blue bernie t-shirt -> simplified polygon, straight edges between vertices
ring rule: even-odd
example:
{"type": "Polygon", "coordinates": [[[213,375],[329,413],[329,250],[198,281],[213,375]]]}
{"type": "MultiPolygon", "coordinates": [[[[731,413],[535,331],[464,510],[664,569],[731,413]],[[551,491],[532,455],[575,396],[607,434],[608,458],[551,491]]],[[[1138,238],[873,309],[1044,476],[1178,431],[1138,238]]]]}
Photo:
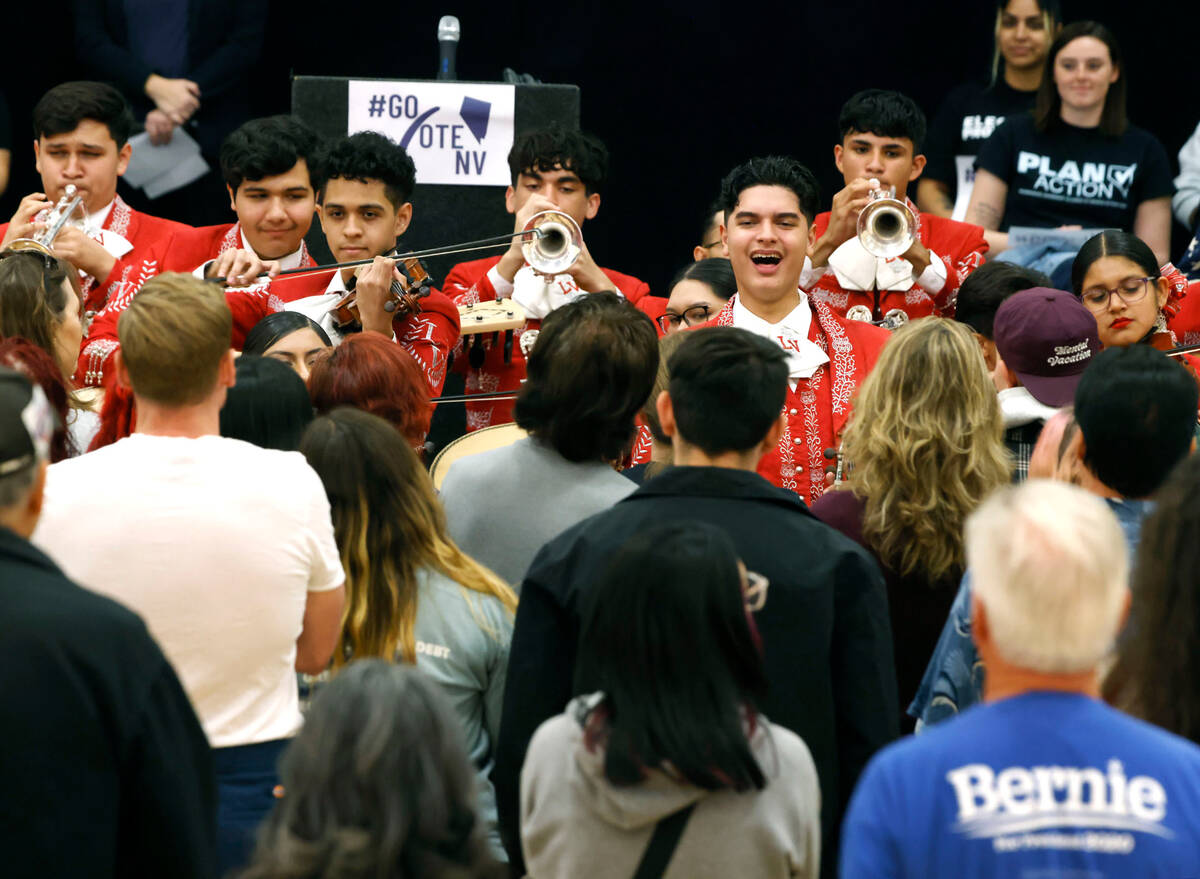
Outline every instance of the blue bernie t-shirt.
{"type": "Polygon", "coordinates": [[[885,877],[915,879],[1182,879],[1200,876],[1200,748],[1183,739],[1122,714],[1096,700],[1072,693],[1035,692],[973,707],[959,717],[883,749],[868,765],[853,795],[843,827],[840,868],[841,879],[885,877]]]}

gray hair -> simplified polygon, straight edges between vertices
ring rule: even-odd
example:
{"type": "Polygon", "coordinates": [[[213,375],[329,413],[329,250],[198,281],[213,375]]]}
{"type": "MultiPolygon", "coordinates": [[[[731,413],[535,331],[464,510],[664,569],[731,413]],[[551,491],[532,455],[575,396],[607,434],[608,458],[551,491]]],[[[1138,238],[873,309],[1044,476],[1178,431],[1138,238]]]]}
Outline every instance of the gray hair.
{"type": "Polygon", "coordinates": [[[279,775],[285,793],[260,829],[254,858],[240,879],[396,877],[449,877],[465,879],[503,875],[503,869],[491,859],[475,807],[475,776],[456,721],[438,686],[418,670],[377,659],[354,660],[317,694],[303,728],[282,756],[279,775]]]}

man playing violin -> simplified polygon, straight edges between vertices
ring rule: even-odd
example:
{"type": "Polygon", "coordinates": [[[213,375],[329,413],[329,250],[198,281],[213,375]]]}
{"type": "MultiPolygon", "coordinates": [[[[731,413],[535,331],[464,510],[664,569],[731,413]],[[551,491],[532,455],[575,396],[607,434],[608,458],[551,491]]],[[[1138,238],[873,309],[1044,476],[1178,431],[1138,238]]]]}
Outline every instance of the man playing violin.
{"type": "MultiPolygon", "coordinates": [[[[599,139],[556,126],[517,137],[508,157],[512,182],[505,194],[506,211],[515,215],[514,231],[521,231],[533,214],[554,209],[570,215],[580,227],[598,214],[608,166],[608,152],[599,139]]],[[[650,287],[640,279],[598,266],[584,245],[577,261],[563,273],[547,280],[526,265],[520,239],[516,238],[504,255],[465,262],[454,267],[444,281],[445,292],[460,306],[510,297],[521,305],[529,319],[521,333],[539,329],[542,318],[574,295],[613,289],[654,317],[663,313],[666,301],[660,297],[648,297],[650,287]]],[[[518,390],[525,375],[525,360],[519,345],[513,345],[507,363],[503,346],[485,338],[483,364],[472,367],[466,354],[455,358],[455,370],[466,371],[466,393],[518,390]]],[[[466,403],[467,431],[512,421],[512,401],[485,401],[466,403]]]]}
{"type": "MultiPolygon", "coordinates": [[[[68,185],[73,185],[83,200],[75,219],[83,222],[65,225],[51,244],[56,254],[72,263],[81,273],[84,312],[91,316],[125,296],[158,271],[191,227],[133,210],[116,194],[117,178],[124,173],[133,150],[128,141],[134,122],[129,106],[118,90],[99,82],[66,82],[45,93],[33,110],[35,162],[45,190],[25,196],[9,223],[0,225],[0,247],[7,247],[17,238],[35,238],[45,227],[39,216],[62,198],[68,185]]],[[[81,383],[88,358],[84,357],[75,380],[81,383]]],[[[92,339],[90,335],[83,344],[85,354],[92,339]]]]}
{"type": "Polygon", "coordinates": [[[907,197],[907,187],[921,175],[926,159],[920,152],[927,128],[924,114],[910,98],[897,92],[872,89],[853,95],[842,108],[839,119],[840,143],[834,147],[835,162],[847,186],[833,196],[831,211],[817,216],[812,227],[811,265],[802,282],[809,294],[844,316],[851,307],[864,306],[876,321],[897,308],[911,319],[934,314],[953,318],[958,289],[969,273],[982,264],[987,247],[980,227],[921,212],[907,197]],[[879,258],[867,252],[859,241],[857,226],[860,212],[867,206],[875,180],[883,190],[895,187],[895,199],[906,204],[918,219],[918,233],[909,250],[897,258],[879,258]]]}
{"type": "Polygon", "coordinates": [[[226,299],[234,318],[233,345],[239,350],[246,334],[262,316],[281,309],[285,301],[319,292],[328,279],[308,275],[256,283],[260,274],[315,265],[303,242],[314,216],[315,194],[310,167],[315,161],[318,144],[316,133],[292,116],[277,116],[249,121],[228,136],[221,148],[221,166],[237,222],[197,228],[182,227],[167,252],[153,268],[110,299],[91,324],[79,369],[81,383],[106,386],[112,379],[112,353],[118,348],[117,321],[145,279],[161,271],[192,271],[200,277],[229,279],[226,299]],[[252,286],[234,289],[237,284],[252,286]]]}
{"type": "Polygon", "coordinates": [[[377,332],[396,340],[420,365],[434,397],[441,392],[449,354],[459,338],[458,308],[445,296],[417,277],[418,268],[384,255],[395,253],[397,240],[410,225],[413,209],[410,200],[415,183],[415,166],[403,147],[377,132],[361,132],[335,140],[322,151],[317,167],[318,215],[329,247],[337,263],[375,258],[371,264],[334,271],[323,292],[286,303],[285,308],[302,312],[321,324],[336,345],[347,332],[377,332]],[[418,307],[411,310],[400,294],[407,289],[418,307]],[[352,301],[357,314],[347,316],[345,309],[352,301]],[[429,291],[416,298],[419,287],[429,291]]]}

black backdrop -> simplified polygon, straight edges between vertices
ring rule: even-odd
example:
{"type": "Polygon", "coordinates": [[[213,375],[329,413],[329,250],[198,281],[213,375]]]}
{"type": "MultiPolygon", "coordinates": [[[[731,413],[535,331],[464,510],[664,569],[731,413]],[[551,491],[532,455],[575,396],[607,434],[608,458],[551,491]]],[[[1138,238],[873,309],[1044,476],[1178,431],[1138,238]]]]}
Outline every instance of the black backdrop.
{"type": "MultiPolygon", "coordinates": [[[[876,85],[909,92],[932,116],[945,93],[959,83],[989,74],[994,6],[987,0],[931,0],[915,3],[845,0],[772,4],[762,10],[736,2],[640,3],[624,0],[589,5],[520,0],[454,6],[361,0],[349,6],[326,5],[328,20],[316,16],[317,5],[271,0],[266,46],[252,79],[257,109],[262,114],[289,110],[291,73],[408,78],[432,76],[437,61],[436,26],[441,14],[457,14],[463,26],[457,66],[463,79],[494,80],[506,66],[548,82],[578,83],[582,90],[582,125],[609,144],[613,170],[600,214],[584,231],[599,262],[642,277],[661,293],[674,271],[689,259],[703,213],[722,175],[735,163],[754,154],[777,152],[795,154],[818,174],[826,202],[838,184],[831,155],[838,107],[855,90],[876,85]]],[[[1157,134],[1173,158],[1200,118],[1200,4],[1101,0],[1064,0],[1065,19],[1097,18],[1116,30],[1127,58],[1131,119],[1157,134]]],[[[75,75],[70,47],[69,23],[55,17],[54,38],[13,27],[3,39],[5,77],[0,83],[11,105],[17,137],[12,184],[0,203],[0,216],[9,217],[20,195],[38,188],[28,145],[28,110],[47,87],[75,75]]],[[[214,223],[227,217],[227,205],[214,205],[214,223]]]]}

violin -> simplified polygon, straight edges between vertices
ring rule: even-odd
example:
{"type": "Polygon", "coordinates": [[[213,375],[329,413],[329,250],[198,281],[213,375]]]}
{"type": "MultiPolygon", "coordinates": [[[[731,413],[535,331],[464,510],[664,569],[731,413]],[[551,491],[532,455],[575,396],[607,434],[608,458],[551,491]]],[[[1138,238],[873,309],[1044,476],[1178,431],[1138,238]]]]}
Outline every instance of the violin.
{"type": "MultiPolygon", "coordinates": [[[[396,268],[402,277],[393,279],[384,309],[396,319],[421,312],[420,299],[427,297],[431,290],[430,275],[418,257],[402,257],[394,251],[386,256],[397,259],[396,268]]],[[[356,278],[352,278],[347,285],[347,293],[331,310],[337,329],[343,332],[361,329],[361,316],[357,305],[356,278]]]]}

